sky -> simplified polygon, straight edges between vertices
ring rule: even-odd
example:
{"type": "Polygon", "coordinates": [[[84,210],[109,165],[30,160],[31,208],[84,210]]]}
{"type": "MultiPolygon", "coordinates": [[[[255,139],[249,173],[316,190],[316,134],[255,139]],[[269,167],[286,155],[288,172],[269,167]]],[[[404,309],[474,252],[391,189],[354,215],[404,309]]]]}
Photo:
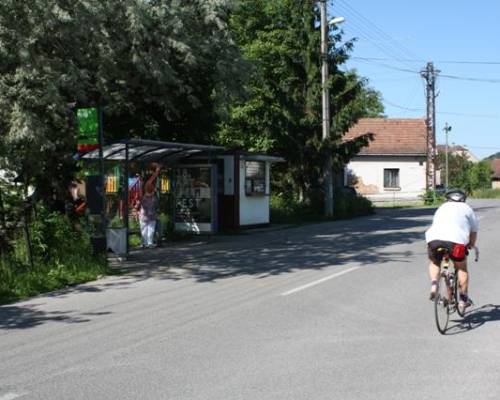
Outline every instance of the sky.
{"type": "Polygon", "coordinates": [[[387,117],[400,118],[423,118],[426,114],[425,82],[419,72],[425,68],[427,62],[433,62],[436,69],[440,70],[436,83],[436,135],[438,144],[445,144],[444,123],[453,127],[449,133],[449,144],[466,145],[474,155],[481,159],[500,151],[500,1],[496,0],[378,0],[333,0],[328,4],[329,16],[342,16],[346,21],[339,26],[344,32],[343,40],[356,39],[351,59],[344,67],[356,69],[360,75],[369,79],[369,86],[381,93],[387,117]]]}

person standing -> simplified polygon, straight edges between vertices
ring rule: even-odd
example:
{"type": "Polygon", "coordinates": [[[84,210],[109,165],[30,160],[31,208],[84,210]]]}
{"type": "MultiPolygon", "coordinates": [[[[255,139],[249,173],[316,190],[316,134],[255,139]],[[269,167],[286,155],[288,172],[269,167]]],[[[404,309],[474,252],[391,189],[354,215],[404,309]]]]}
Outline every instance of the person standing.
{"type": "Polygon", "coordinates": [[[161,170],[157,165],[154,173],[144,185],[144,194],[136,203],[135,207],[139,215],[139,221],[142,239],[142,246],[146,248],[150,248],[154,247],[154,237],[156,226],[158,202],[156,194],[155,181],[161,170]]]}

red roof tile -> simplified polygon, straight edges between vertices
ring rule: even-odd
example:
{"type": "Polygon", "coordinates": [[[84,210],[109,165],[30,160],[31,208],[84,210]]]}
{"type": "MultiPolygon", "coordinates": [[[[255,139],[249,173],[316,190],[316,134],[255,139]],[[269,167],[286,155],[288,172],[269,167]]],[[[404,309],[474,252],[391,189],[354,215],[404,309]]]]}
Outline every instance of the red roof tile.
{"type": "Polygon", "coordinates": [[[350,140],[367,133],[374,133],[374,140],[360,151],[359,155],[386,155],[390,154],[405,155],[426,154],[426,141],[427,133],[425,119],[399,119],[377,118],[365,118],[359,120],[344,136],[343,140],[350,140]]]}
{"type": "Polygon", "coordinates": [[[493,172],[492,178],[496,179],[500,179],[500,159],[496,158],[498,159],[494,159],[491,161],[491,165],[493,172]]]}

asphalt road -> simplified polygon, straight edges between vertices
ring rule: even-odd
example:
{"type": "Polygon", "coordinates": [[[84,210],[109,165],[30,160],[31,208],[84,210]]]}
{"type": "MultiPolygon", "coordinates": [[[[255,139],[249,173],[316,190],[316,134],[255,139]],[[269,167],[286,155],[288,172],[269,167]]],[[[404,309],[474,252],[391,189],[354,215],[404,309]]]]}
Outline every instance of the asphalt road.
{"type": "Polygon", "coordinates": [[[190,243],[134,254],[128,275],[108,278],[32,300],[0,307],[0,400],[27,399],[187,399],[199,400],[250,399],[260,400],[331,399],[498,399],[500,395],[500,227],[500,201],[473,201],[480,222],[481,261],[471,264],[470,294],[476,304],[463,319],[453,314],[447,335],[440,335],[435,328],[432,303],[427,299],[429,287],[423,233],[431,220],[433,209],[381,210],[377,215],[358,219],[214,240],[203,244],[190,243]]]}

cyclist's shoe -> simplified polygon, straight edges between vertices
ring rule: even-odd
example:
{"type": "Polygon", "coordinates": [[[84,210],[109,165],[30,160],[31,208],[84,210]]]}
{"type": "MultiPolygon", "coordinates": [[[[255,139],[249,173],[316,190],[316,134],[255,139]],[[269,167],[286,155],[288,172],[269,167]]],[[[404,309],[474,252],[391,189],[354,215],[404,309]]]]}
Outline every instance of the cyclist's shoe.
{"type": "Polygon", "coordinates": [[[438,288],[437,282],[435,282],[433,281],[431,285],[431,289],[429,297],[429,300],[434,301],[435,298],[437,294],[438,288]]]}
{"type": "Polygon", "coordinates": [[[458,306],[460,313],[464,313],[466,309],[467,308],[473,305],[473,303],[471,299],[467,297],[466,300],[460,299],[458,306]]]}

